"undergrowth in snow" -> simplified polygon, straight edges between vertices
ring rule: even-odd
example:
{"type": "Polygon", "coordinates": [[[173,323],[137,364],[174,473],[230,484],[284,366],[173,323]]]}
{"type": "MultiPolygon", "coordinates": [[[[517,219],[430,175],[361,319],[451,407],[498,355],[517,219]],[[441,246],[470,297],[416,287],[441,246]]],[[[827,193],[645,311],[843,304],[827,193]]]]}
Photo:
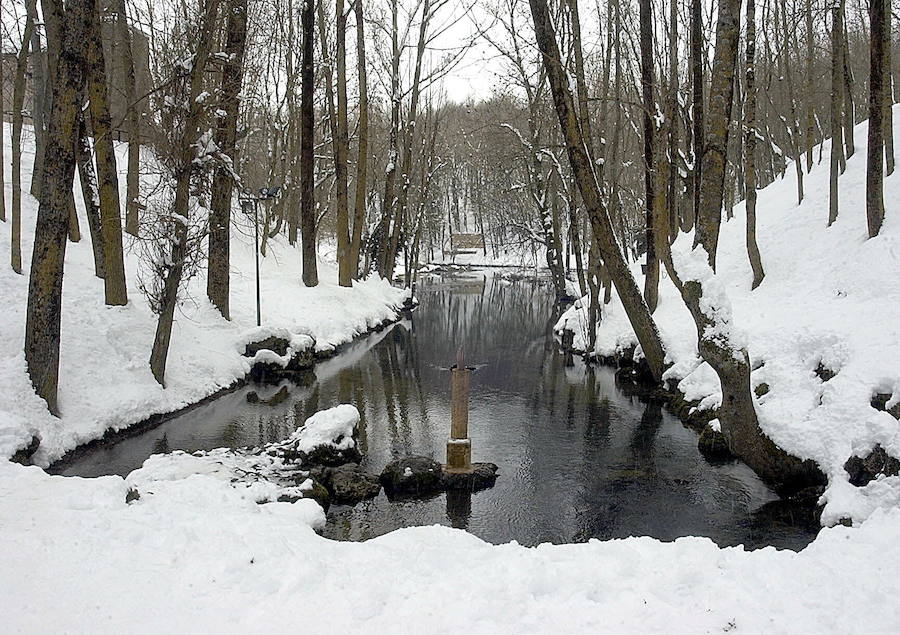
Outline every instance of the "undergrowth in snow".
{"type": "MultiPolygon", "coordinates": [[[[878,443],[894,457],[900,457],[900,423],[889,414],[870,405],[875,393],[892,393],[895,403],[900,396],[900,322],[897,318],[900,296],[900,174],[885,178],[886,220],[879,236],[868,240],[865,216],[865,175],[867,122],[856,126],[857,149],[840,180],[840,210],[837,222],[827,228],[829,165],[821,162],[805,177],[805,199],[798,206],[794,168],[788,165],[787,176],[758,192],[757,235],[766,277],[757,290],[751,290],[752,272],[745,247],[745,210],[742,202],[734,208],[734,218],[722,223],[715,276],[708,266],[702,249],[691,250],[691,236],[681,235],[672,248],[678,274],[701,282],[710,300],[704,307],[751,356],[753,388],[765,381],[771,390],[755,402],[762,430],[784,449],[804,459],[815,459],[829,479],[822,522],[830,525],[846,517],[859,522],[879,507],[896,507],[900,501],[900,477],[881,478],[860,489],[850,484],[843,464],[853,455],[866,456],[878,443]],[[836,374],[826,382],[814,372],[820,364],[836,374]]],[[[696,327],[676,288],[663,273],[655,318],[671,365],[664,377],[678,381],[679,389],[702,409],[716,408],[722,402],[718,380],[710,366],[698,358],[696,327]]],[[[609,357],[637,343],[619,299],[602,308],[602,320],[594,353],[609,357]]],[[[555,329],[573,329],[575,348],[586,349],[587,302],[585,298],[561,317],[555,329]]],[[[900,108],[895,106],[895,136],[900,132],[900,108]]],[[[640,280],[640,264],[633,263],[632,272],[640,280]]],[[[824,156],[828,156],[830,141],[825,142],[824,156]]]]}

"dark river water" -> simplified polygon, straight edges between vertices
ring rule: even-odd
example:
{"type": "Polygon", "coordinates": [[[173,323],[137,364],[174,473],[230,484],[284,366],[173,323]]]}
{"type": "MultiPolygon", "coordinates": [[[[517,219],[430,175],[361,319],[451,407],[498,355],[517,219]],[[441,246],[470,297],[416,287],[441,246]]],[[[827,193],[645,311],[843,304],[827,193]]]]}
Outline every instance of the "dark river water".
{"type": "Polygon", "coordinates": [[[64,466],[59,473],[74,475],[127,474],[153,453],[256,445],[285,438],[314,411],[347,402],[355,404],[362,415],[359,440],[366,469],[378,473],[391,459],[412,454],[427,455],[444,462],[450,419],[449,365],[455,360],[457,348],[463,346],[467,363],[477,366],[470,387],[470,434],[474,461],[491,461],[500,467],[496,487],[470,495],[441,495],[427,500],[392,502],[383,494],[353,507],[331,506],[324,535],[335,539],[364,540],[404,526],[440,524],[462,528],[490,542],[557,543],[646,535],[665,540],[691,535],[710,537],[721,545],[774,546],[800,549],[815,537],[816,526],[803,513],[785,506],[743,463],[710,463],[697,452],[697,436],[657,403],[644,401],[618,389],[612,368],[588,366],[559,352],[551,334],[556,310],[550,290],[541,280],[506,281],[493,273],[425,279],[416,291],[421,305],[412,317],[359,341],[334,358],[318,364],[303,386],[290,384],[290,398],[276,406],[246,402],[251,390],[266,399],[280,387],[248,387],[225,395],[145,433],[93,451],[64,466]]]}

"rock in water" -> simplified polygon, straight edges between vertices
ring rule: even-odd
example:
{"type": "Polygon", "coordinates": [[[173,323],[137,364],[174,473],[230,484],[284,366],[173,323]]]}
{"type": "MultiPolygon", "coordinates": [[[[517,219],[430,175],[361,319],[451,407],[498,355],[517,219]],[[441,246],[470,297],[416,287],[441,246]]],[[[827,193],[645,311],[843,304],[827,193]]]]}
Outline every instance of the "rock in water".
{"type": "Polygon", "coordinates": [[[446,471],[442,471],[442,484],[445,489],[450,490],[467,490],[472,492],[491,487],[495,484],[497,477],[498,465],[491,463],[472,463],[472,472],[463,473],[446,471]]]}
{"type": "Polygon", "coordinates": [[[326,488],[331,496],[333,502],[341,504],[355,504],[363,500],[377,496],[381,489],[381,485],[377,476],[367,473],[356,464],[346,464],[338,467],[317,469],[313,473],[326,488]]]}
{"type": "Polygon", "coordinates": [[[709,459],[723,460],[727,459],[734,458],[728,447],[727,442],[722,432],[714,429],[710,426],[706,426],[701,433],[698,442],[698,449],[703,456],[709,459]]]}
{"type": "Polygon", "coordinates": [[[443,470],[441,464],[427,457],[412,456],[393,461],[386,466],[380,476],[380,480],[389,496],[424,496],[438,492],[442,489],[442,476],[443,470]]]}

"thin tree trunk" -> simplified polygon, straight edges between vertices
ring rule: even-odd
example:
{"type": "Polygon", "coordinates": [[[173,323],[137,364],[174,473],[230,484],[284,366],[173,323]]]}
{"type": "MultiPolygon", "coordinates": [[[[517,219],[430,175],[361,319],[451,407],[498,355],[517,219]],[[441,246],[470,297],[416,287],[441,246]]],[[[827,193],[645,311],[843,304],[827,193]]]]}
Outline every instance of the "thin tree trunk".
{"type": "Polygon", "coordinates": [[[346,35],[347,15],[344,8],[344,0],[336,0],[336,43],[337,95],[337,127],[334,131],[334,147],[336,190],[336,217],[338,276],[339,285],[349,287],[355,271],[355,264],[351,264],[348,187],[348,162],[349,146],[346,61],[346,35]]]}
{"type": "Polygon", "coordinates": [[[884,71],[883,88],[883,126],[885,161],[885,175],[889,176],[894,173],[895,162],[894,151],[892,106],[894,102],[893,93],[892,54],[892,21],[891,0],[882,0],[886,2],[883,51],[884,58],[883,65],[884,71]]]}
{"type": "Polygon", "coordinates": [[[740,16],[740,5],[735,6],[735,0],[722,0],[719,4],[716,42],[711,81],[708,114],[709,119],[704,144],[701,186],[701,201],[694,244],[702,244],[706,250],[710,266],[715,270],[716,255],[719,233],[724,192],[729,130],[731,117],[740,16]],[[717,200],[718,206],[712,205],[717,200]]]}
{"type": "Polygon", "coordinates": [[[838,178],[840,173],[843,156],[843,145],[842,132],[843,128],[842,105],[842,91],[843,87],[841,42],[843,33],[842,14],[839,6],[834,6],[831,11],[832,15],[832,24],[831,97],[830,101],[831,131],[832,138],[830,158],[829,206],[828,227],[837,220],[839,209],[839,201],[838,178]]]}
{"type": "Polygon", "coordinates": [[[655,311],[658,300],[659,263],[656,251],[656,233],[657,229],[654,217],[655,196],[654,189],[655,168],[654,163],[655,144],[654,135],[654,117],[656,113],[653,91],[653,20],[650,0],[639,0],[641,76],[644,175],[645,197],[644,196],[646,257],[644,268],[644,297],[651,314],[655,311]]]}
{"type": "Polygon", "coordinates": [[[573,99],[568,87],[568,82],[561,58],[546,0],[529,0],[534,23],[536,38],[547,73],[558,118],[564,136],[571,165],[595,234],[598,248],[616,287],[626,312],[633,327],[654,380],[660,381],[665,367],[665,353],[655,324],[628,267],[627,263],[614,237],[613,230],[581,133],[573,99]]]}
{"type": "Polygon", "coordinates": [[[395,191],[399,157],[400,95],[399,76],[400,55],[398,25],[398,0],[391,0],[391,45],[392,49],[391,66],[391,115],[388,146],[388,162],[385,172],[385,180],[382,217],[378,230],[376,256],[380,275],[389,277],[392,273],[387,270],[387,261],[390,248],[391,225],[392,219],[396,214],[397,203],[395,191]]]}
{"type": "Polygon", "coordinates": [[[83,200],[85,208],[91,240],[96,277],[103,279],[105,274],[103,244],[97,179],[93,164],[92,150],[83,112],[79,111],[78,118],[78,138],[76,146],[76,160],[83,200]]]}
{"type": "Polygon", "coordinates": [[[97,168],[104,249],[105,274],[104,279],[106,305],[127,305],[127,291],[124,266],[121,220],[117,167],[113,143],[105,63],[102,45],[99,9],[99,0],[86,0],[91,6],[91,18],[85,43],[86,76],[97,168]]]}
{"type": "Polygon", "coordinates": [[[238,168],[237,127],[240,105],[247,26],[247,0],[231,0],[228,4],[225,51],[228,58],[222,69],[220,96],[223,114],[218,118],[218,125],[215,134],[215,143],[223,154],[228,157],[230,165],[218,165],[213,176],[211,196],[209,226],[207,294],[210,300],[219,310],[225,319],[230,319],[230,227],[234,174],[238,168]]]}
{"type": "Polygon", "coordinates": [[[756,11],[755,0],[747,0],[746,13],[747,18],[746,33],[746,84],[745,121],[746,137],[745,146],[746,160],[744,173],[746,192],[746,245],[753,274],[752,289],[758,287],[765,275],[756,238],[756,217],[757,187],[756,150],[757,126],[756,122],[757,100],[757,92],[755,79],[756,31],[756,11]]]}
{"type": "Polygon", "coordinates": [[[55,20],[59,27],[55,32],[56,38],[48,38],[48,50],[55,47],[58,60],[51,74],[51,107],[46,138],[46,156],[53,159],[45,161],[37,219],[29,283],[24,352],[28,373],[37,394],[46,401],[51,414],[60,415],[57,399],[63,273],[75,164],[78,107],[77,98],[84,86],[85,62],[83,58],[83,44],[89,28],[91,8],[88,3],[72,3],[69,9],[64,8],[61,0],[43,0],[44,20],[55,20]]]}
{"type": "Polygon", "coordinates": [[[356,24],[357,61],[359,85],[359,129],[357,164],[355,188],[354,217],[350,247],[350,259],[353,277],[358,279],[360,275],[360,254],[362,231],[366,221],[366,196],[368,141],[368,97],[364,19],[363,0],[354,0],[354,8],[356,24]]]}
{"type": "Polygon", "coordinates": [[[700,195],[700,183],[702,179],[702,167],[704,132],[704,97],[703,74],[703,60],[705,48],[702,33],[702,0],[691,0],[691,60],[692,82],[692,129],[693,151],[693,174],[692,178],[693,212],[691,216],[692,223],[685,229],[690,232],[698,218],[700,195]]]}
{"type": "Polygon", "coordinates": [[[883,141],[884,125],[883,116],[885,65],[884,47],[887,16],[885,2],[874,0],[869,4],[870,32],[869,115],[866,184],[866,204],[868,236],[873,237],[879,234],[884,219],[883,182],[883,141]]]}
{"type": "Polygon", "coordinates": [[[302,261],[302,280],[307,287],[318,286],[316,247],[316,219],[314,193],[314,84],[315,80],[314,61],[314,10],[315,0],[303,0],[301,19],[302,25],[301,96],[301,146],[300,151],[301,173],[301,204],[300,209],[302,261]]]}
{"type": "MultiPolygon", "coordinates": [[[[179,150],[180,158],[176,176],[175,194],[172,209],[174,218],[188,219],[190,211],[190,186],[203,112],[203,106],[199,99],[203,85],[203,80],[214,32],[219,0],[205,0],[190,72],[188,79],[187,101],[188,113],[185,119],[179,150]]],[[[165,278],[160,304],[161,308],[149,362],[153,376],[159,384],[165,387],[165,374],[178,291],[184,271],[188,233],[187,222],[174,221],[175,234],[170,256],[171,265],[165,278]]]]}
{"type": "MultiPolygon", "coordinates": [[[[5,134],[5,116],[4,91],[0,88],[0,222],[5,222],[7,218],[5,192],[5,142],[4,138],[5,134]]],[[[5,66],[0,60],[0,87],[5,86],[4,70],[5,66]]]]}
{"type": "Polygon", "coordinates": [[[813,96],[814,92],[813,62],[814,56],[814,40],[813,23],[812,0],[805,0],[806,49],[806,96],[807,123],[806,128],[806,152],[807,172],[811,172],[813,159],[813,147],[815,136],[815,112],[813,96]]]}
{"type": "Polygon", "coordinates": [[[116,0],[116,24],[125,76],[124,94],[126,105],[126,123],[128,138],[128,149],[126,187],[126,216],[125,231],[132,236],[139,236],[140,190],[140,139],[141,131],[139,106],[137,98],[133,43],[127,17],[125,0],[116,0]]]}
{"type": "Polygon", "coordinates": [[[846,158],[848,159],[855,153],[854,133],[855,119],[853,89],[853,78],[850,63],[849,46],[846,21],[845,0],[840,0],[840,7],[841,16],[844,27],[842,34],[842,59],[844,90],[844,136],[846,152],[846,158]]]}
{"type": "Polygon", "coordinates": [[[21,145],[24,101],[28,55],[31,35],[35,27],[33,19],[29,16],[26,20],[22,43],[17,59],[13,93],[12,149],[11,175],[12,193],[11,236],[11,267],[16,274],[22,274],[21,253],[21,209],[22,205],[21,160],[22,154],[21,145]]]}
{"type": "Polygon", "coordinates": [[[32,69],[32,86],[33,98],[31,110],[35,140],[35,151],[30,189],[32,196],[39,197],[43,170],[42,169],[45,152],[45,145],[46,125],[45,121],[46,105],[46,74],[47,60],[42,51],[41,38],[38,26],[39,22],[37,11],[36,0],[26,0],[26,9],[35,25],[30,37],[32,69]]]}

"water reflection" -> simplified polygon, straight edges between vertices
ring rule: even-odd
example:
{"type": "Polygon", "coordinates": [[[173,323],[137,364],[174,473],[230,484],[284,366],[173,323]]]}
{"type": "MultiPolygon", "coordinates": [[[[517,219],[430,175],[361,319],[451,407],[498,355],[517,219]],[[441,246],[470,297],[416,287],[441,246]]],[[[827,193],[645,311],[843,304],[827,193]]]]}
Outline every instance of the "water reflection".
{"type": "Polygon", "coordinates": [[[354,344],[334,359],[321,363],[304,385],[289,385],[289,399],[275,405],[246,402],[249,390],[257,390],[262,403],[283,386],[238,390],[149,432],[91,454],[64,470],[75,474],[128,473],[153,452],[257,444],[283,438],[315,410],[350,401],[361,411],[360,444],[366,468],[376,473],[393,458],[414,453],[443,460],[450,416],[448,368],[461,345],[469,362],[479,365],[471,384],[470,432],[473,442],[473,459],[492,461],[501,467],[495,488],[474,494],[442,495],[426,501],[390,501],[383,495],[353,507],[333,506],[325,534],[338,539],[362,540],[411,524],[442,524],[463,528],[493,543],[514,539],[525,544],[648,535],[667,540],[686,535],[707,535],[721,544],[803,546],[813,537],[815,528],[791,520],[792,515],[771,504],[775,497],[743,464],[710,465],[696,452],[697,437],[657,404],[621,392],[610,369],[587,367],[577,358],[559,353],[550,333],[557,309],[550,286],[539,280],[508,281],[491,274],[426,279],[417,291],[422,306],[412,318],[354,344]]]}

